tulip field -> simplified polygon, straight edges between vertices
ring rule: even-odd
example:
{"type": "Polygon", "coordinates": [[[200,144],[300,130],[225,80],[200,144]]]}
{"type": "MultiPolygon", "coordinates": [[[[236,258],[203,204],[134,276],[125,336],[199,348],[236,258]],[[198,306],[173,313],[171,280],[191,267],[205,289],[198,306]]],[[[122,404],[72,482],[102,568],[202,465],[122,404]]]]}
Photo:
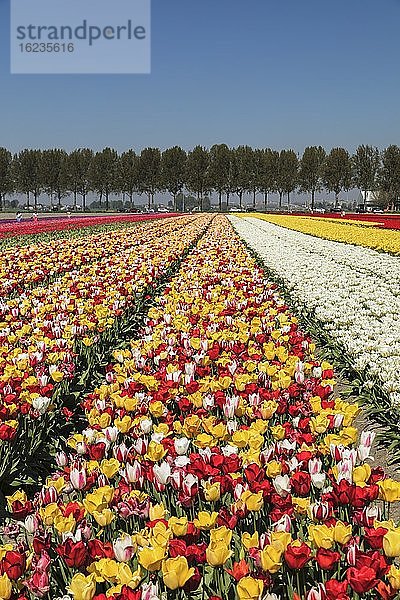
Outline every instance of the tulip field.
{"type": "Polygon", "coordinates": [[[400,591],[400,531],[395,518],[400,496],[400,482],[389,476],[373,457],[374,430],[356,428],[359,414],[386,428],[394,459],[400,457],[400,266],[400,231],[344,219],[246,214],[225,216],[198,213],[157,218],[65,222],[65,227],[40,224],[0,240],[0,600],[345,600],[395,600],[400,591]],[[350,399],[335,390],[339,372],[345,371],[354,391],[350,399]]]}

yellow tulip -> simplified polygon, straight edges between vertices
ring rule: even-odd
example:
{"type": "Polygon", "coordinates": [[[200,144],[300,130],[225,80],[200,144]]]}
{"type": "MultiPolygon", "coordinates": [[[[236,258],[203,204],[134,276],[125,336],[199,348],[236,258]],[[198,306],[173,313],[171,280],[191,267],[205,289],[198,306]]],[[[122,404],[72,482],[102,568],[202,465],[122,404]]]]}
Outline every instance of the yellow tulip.
{"type": "Polygon", "coordinates": [[[92,600],[95,594],[96,590],[96,577],[92,574],[87,577],[80,573],[77,573],[72,579],[67,589],[73,596],[74,600],[92,600]]]}
{"type": "Polygon", "coordinates": [[[179,557],[166,559],[162,564],[162,568],[163,580],[166,587],[172,590],[175,590],[183,587],[186,583],[194,574],[194,568],[189,568],[186,557],[178,556],[179,557]]]}
{"type": "Polygon", "coordinates": [[[387,575],[387,577],[392,588],[396,591],[400,590],[400,569],[395,566],[396,565],[391,565],[390,569],[387,575]]]}
{"type": "Polygon", "coordinates": [[[58,383],[59,382],[63,380],[64,374],[61,372],[56,370],[51,373],[51,377],[53,380],[53,381],[58,383]]]}
{"type": "Polygon", "coordinates": [[[108,508],[106,508],[100,512],[95,510],[92,514],[92,515],[98,524],[102,527],[104,527],[108,525],[114,520],[115,516],[115,514],[108,508]]]}
{"type": "Polygon", "coordinates": [[[133,422],[131,418],[127,415],[124,415],[121,420],[119,417],[118,417],[114,419],[114,424],[121,433],[127,433],[132,427],[133,422]]]}
{"type": "Polygon", "coordinates": [[[320,414],[315,417],[311,418],[310,423],[310,427],[313,434],[321,434],[325,432],[328,428],[330,424],[330,423],[329,419],[325,416],[321,414],[320,414]]]}
{"type": "Polygon", "coordinates": [[[253,493],[246,489],[242,494],[240,499],[245,505],[248,510],[252,512],[256,512],[260,511],[263,506],[264,502],[263,495],[262,491],[257,493],[253,493]]]}
{"type": "Polygon", "coordinates": [[[366,463],[364,463],[364,464],[354,468],[353,471],[353,482],[357,485],[361,486],[366,483],[369,479],[371,475],[371,467],[366,463]]]}
{"type": "Polygon", "coordinates": [[[221,566],[232,556],[232,551],[227,545],[222,542],[211,542],[206,550],[206,557],[208,564],[214,567],[221,566]]]}
{"type": "Polygon", "coordinates": [[[257,531],[252,535],[247,532],[243,532],[241,539],[243,546],[248,550],[251,548],[257,548],[259,545],[259,535],[257,531]]]}
{"type": "Polygon", "coordinates": [[[25,504],[27,501],[27,496],[25,492],[20,490],[19,490],[14,493],[14,494],[10,496],[6,496],[8,506],[11,508],[12,504],[17,501],[21,502],[21,504],[25,504]]]}
{"type": "Polygon", "coordinates": [[[224,526],[220,526],[210,531],[210,543],[222,543],[229,547],[232,539],[232,530],[231,530],[224,526]]]}
{"type": "Polygon", "coordinates": [[[210,483],[212,482],[203,482],[202,485],[203,487],[205,500],[209,502],[215,502],[219,500],[221,496],[220,482],[210,483]]]}
{"type": "Polygon", "coordinates": [[[280,441],[284,439],[286,435],[286,430],[280,425],[275,425],[277,426],[273,426],[270,428],[272,436],[275,440],[280,441]]]}
{"type": "Polygon", "coordinates": [[[166,514],[165,508],[163,504],[156,504],[158,505],[154,505],[150,506],[149,513],[149,517],[151,521],[165,518],[165,512],[166,514]]]}
{"type": "Polygon", "coordinates": [[[249,432],[246,430],[237,430],[239,431],[235,431],[232,437],[232,441],[231,443],[239,448],[243,448],[248,445],[249,437],[249,432]]]}
{"type": "Polygon", "coordinates": [[[352,536],[352,524],[346,526],[343,522],[337,521],[333,529],[334,541],[342,545],[347,544],[350,540],[352,536]]]}
{"type": "Polygon", "coordinates": [[[167,452],[162,444],[160,444],[152,440],[149,444],[147,449],[146,458],[153,462],[156,462],[160,460],[164,457],[167,452]]]}
{"type": "Polygon", "coordinates": [[[278,407],[278,404],[274,401],[263,401],[260,407],[260,409],[261,415],[264,420],[269,420],[273,415],[276,411],[278,407]]]}
{"type": "Polygon", "coordinates": [[[214,440],[213,436],[205,433],[198,434],[194,442],[195,446],[202,449],[212,447],[214,444],[214,440]]]}
{"type": "Polygon", "coordinates": [[[159,520],[151,530],[151,544],[166,548],[171,537],[172,537],[172,533],[170,529],[166,527],[165,523],[159,520]]]}
{"type": "Polygon", "coordinates": [[[267,545],[260,553],[260,557],[261,565],[263,570],[273,574],[278,572],[282,565],[282,560],[281,562],[282,555],[282,551],[278,549],[271,545],[267,545]]]}
{"type": "Polygon", "coordinates": [[[236,589],[239,600],[260,600],[264,589],[264,581],[248,576],[241,579],[237,584],[236,589]]]}
{"type": "Polygon", "coordinates": [[[6,573],[5,575],[0,576],[0,599],[3,600],[9,600],[12,594],[12,585],[10,580],[6,573]]]}
{"type": "Polygon", "coordinates": [[[159,571],[161,569],[161,565],[166,555],[166,551],[164,547],[156,546],[154,547],[145,547],[139,551],[138,556],[138,560],[141,566],[151,572],[159,571]]]}
{"type": "Polygon", "coordinates": [[[400,483],[389,478],[382,481],[378,481],[379,491],[379,498],[387,502],[394,502],[400,500],[400,483]]]}
{"type": "Polygon", "coordinates": [[[287,532],[281,531],[271,532],[270,536],[270,544],[283,553],[285,552],[288,546],[292,540],[291,534],[287,532]]]}
{"type": "Polygon", "coordinates": [[[89,514],[93,514],[94,511],[100,512],[104,509],[107,508],[113,498],[114,490],[111,486],[104,486],[93,491],[95,492],[90,493],[84,498],[83,503],[85,507],[89,514]]]}
{"type": "Polygon", "coordinates": [[[334,532],[333,528],[330,528],[325,525],[312,525],[308,528],[310,539],[317,548],[330,549],[334,546],[334,532]]]}
{"type": "Polygon", "coordinates": [[[162,417],[166,410],[165,406],[164,405],[161,401],[154,401],[156,402],[151,402],[149,405],[149,410],[152,415],[156,418],[158,418],[162,417]]]}
{"type": "Polygon", "coordinates": [[[51,503],[40,509],[40,514],[43,521],[46,526],[52,526],[56,518],[63,516],[59,507],[56,503],[51,503]]]}
{"type": "Polygon", "coordinates": [[[196,528],[204,530],[209,530],[215,527],[216,521],[219,513],[215,512],[210,513],[205,511],[200,511],[197,516],[194,520],[194,524],[196,528]]]}
{"type": "Polygon", "coordinates": [[[118,575],[119,567],[119,563],[114,560],[107,558],[103,558],[99,560],[90,564],[88,568],[88,572],[94,575],[97,582],[107,581],[111,583],[116,581],[118,575]]]}
{"type": "Polygon", "coordinates": [[[110,413],[105,413],[101,414],[98,420],[98,423],[101,429],[106,429],[111,423],[111,416],[108,414],[110,413]]]}
{"type": "Polygon", "coordinates": [[[310,506],[310,498],[309,498],[292,497],[293,507],[294,505],[295,510],[298,514],[303,515],[307,514],[308,510],[310,506]]]}
{"type": "Polygon", "coordinates": [[[400,529],[395,529],[394,531],[389,531],[384,535],[383,540],[383,549],[386,556],[390,558],[400,557],[400,529]]]}
{"type": "Polygon", "coordinates": [[[56,530],[60,533],[62,533],[73,532],[75,528],[76,524],[76,522],[72,514],[71,513],[68,517],[58,516],[54,519],[54,526],[56,530]]]}
{"type": "Polygon", "coordinates": [[[275,460],[273,460],[266,464],[266,473],[268,477],[273,478],[274,478],[281,474],[282,469],[282,465],[278,462],[275,460]]]}
{"type": "Polygon", "coordinates": [[[120,464],[118,460],[114,458],[110,458],[112,459],[103,459],[100,465],[100,469],[108,479],[112,479],[116,474],[119,470],[120,466],[120,464]]]}
{"type": "Polygon", "coordinates": [[[171,517],[168,521],[168,525],[175,537],[182,537],[187,534],[188,526],[188,521],[187,517],[183,517],[179,518],[175,517],[171,517]]]}

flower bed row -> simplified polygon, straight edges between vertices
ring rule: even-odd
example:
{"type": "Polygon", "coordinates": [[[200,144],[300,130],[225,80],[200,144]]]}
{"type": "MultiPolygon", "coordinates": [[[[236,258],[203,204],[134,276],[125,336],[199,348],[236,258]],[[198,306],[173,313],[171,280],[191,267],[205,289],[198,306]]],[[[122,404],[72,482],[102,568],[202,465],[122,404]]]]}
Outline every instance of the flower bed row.
{"type": "Polygon", "coordinates": [[[82,228],[83,236],[39,242],[29,245],[17,245],[3,251],[0,266],[0,297],[4,297],[12,293],[20,294],[27,288],[33,285],[37,285],[66,271],[77,269],[96,260],[104,260],[116,253],[131,248],[137,238],[136,244],[139,244],[145,230],[150,232],[159,228],[164,221],[143,222],[132,225],[124,224],[122,228],[104,230],[91,235],[90,228],[82,228]]]}
{"type": "Polygon", "coordinates": [[[373,434],[364,431],[359,441],[353,422],[359,408],[331,395],[334,383],[332,366],[315,360],[313,342],[299,330],[296,319],[222,216],[217,218],[150,312],[141,338],[115,353],[102,384],[84,399],[87,429],[70,437],[67,451],[57,454],[58,468],[32,502],[20,491],[7,499],[13,520],[3,529],[11,543],[0,548],[0,597],[6,600],[61,597],[65,600],[145,600],[199,598],[206,600],[260,600],[274,593],[285,599],[346,600],[366,593],[371,597],[393,598],[400,587],[400,572],[394,561],[400,554],[400,530],[386,517],[390,503],[400,500],[400,484],[386,477],[380,467],[370,467],[369,458],[373,434]]]}
{"type": "Polygon", "coordinates": [[[328,220],[323,218],[292,216],[287,215],[257,214],[253,214],[252,217],[256,217],[261,220],[293,230],[314,236],[319,238],[361,246],[398,255],[400,252],[400,231],[377,228],[363,225],[346,223],[337,223],[332,220],[328,220]]]}
{"type": "MultiPolygon", "coordinates": [[[[350,221],[356,221],[367,225],[372,223],[376,226],[382,227],[388,229],[400,229],[400,218],[399,214],[373,213],[364,214],[346,213],[343,218],[340,213],[326,213],[318,216],[321,218],[340,220],[344,219],[350,221]]],[[[303,213],[301,216],[308,216],[303,213]]]]}
{"type": "Polygon", "coordinates": [[[164,218],[167,216],[176,216],[175,212],[167,215],[163,214],[139,214],[121,215],[117,214],[109,215],[77,217],[45,218],[36,221],[27,219],[19,223],[13,222],[0,222],[0,239],[10,237],[30,235],[59,231],[64,231],[86,227],[91,227],[111,223],[127,223],[164,218]]]}
{"type": "Polygon", "coordinates": [[[131,246],[102,261],[98,261],[66,274],[48,287],[36,287],[26,295],[3,302],[0,307],[1,320],[0,329],[0,481],[22,481],[21,465],[37,452],[41,442],[48,434],[48,421],[43,417],[49,413],[57,415],[72,382],[77,379],[76,364],[80,365],[80,379],[84,384],[99,359],[98,348],[117,334],[118,324],[128,309],[134,308],[139,295],[153,285],[196,240],[208,224],[209,217],[186,217],[184,230],[182,220],[168,220],[155,229],[151,226],[132,241],[131,246]]]}

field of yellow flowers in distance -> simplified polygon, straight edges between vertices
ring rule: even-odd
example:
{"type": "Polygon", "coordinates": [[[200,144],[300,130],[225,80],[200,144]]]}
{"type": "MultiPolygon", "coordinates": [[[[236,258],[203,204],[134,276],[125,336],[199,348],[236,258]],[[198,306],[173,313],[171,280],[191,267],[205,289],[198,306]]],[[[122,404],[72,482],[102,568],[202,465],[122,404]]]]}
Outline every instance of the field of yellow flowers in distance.
{"type": "Polygon", "coordinates": [[[255,217],[286,228],[325,239],[367,247],[375,250],[387,252],[394,254],[400,254],[400,231],[390,230],[371,227],[365,227],[363,222],[363,225],[346,222],[315,217],[305,217],[286,215],[279,215],[252,213],[240,214],[236,216],[249,217],[255,217]]]}

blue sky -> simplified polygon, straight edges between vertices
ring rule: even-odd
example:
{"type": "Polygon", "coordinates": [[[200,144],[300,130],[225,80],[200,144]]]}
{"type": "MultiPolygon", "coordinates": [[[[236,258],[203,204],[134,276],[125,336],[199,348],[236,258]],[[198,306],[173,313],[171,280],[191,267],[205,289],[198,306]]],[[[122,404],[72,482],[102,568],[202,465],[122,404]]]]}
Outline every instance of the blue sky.
{"type": "Polygon", "coordinates": [[[244,0],[152,0],[152,73],[148,75],[107,76],[81,75],[9,75],[9,0],[0,0],[0,145],[16,151],[24,147],[64,147],[68,150],[82,145],[98,149],[108,145],[121,151],[131,147],[158,146],[162,148],[178,144],[188,149],[199,143],[208,146],[219,142],[276,148],[291,147],[300,152],[308,145],[320,144],[328,148],[342,144],[351,151],[360,143],[369,143],[381,147],[400,142],[400,37],[400,0],[244,0]]]}

